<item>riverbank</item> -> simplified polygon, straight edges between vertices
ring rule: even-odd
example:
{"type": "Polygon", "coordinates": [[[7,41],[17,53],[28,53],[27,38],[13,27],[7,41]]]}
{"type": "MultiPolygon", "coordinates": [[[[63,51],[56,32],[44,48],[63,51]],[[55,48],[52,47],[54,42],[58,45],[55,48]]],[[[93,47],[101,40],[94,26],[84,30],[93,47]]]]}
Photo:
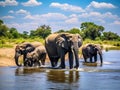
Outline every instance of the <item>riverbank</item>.
{"type": "MultiPolygon", "coordinates": [[[[14,59],[15,51],[15,46],[11,48],[0,48],[0,67],[3,66],[16,66],[14,59]]],[[[113,49],[118,47],[111,45],[102,45],[102,47],[103,49],[108,50],[110,48],[111,48],[113,49]]],[[[49,62],[49,58],[47,56],[46,62],[49,62]]],[[[80,58],[82,58],[82,55],[79,55],[80,58]]],[[[66,58],[67,60],[67,56],[66,54],[66,58]]],[[[80,49],[81,51],[81,48],[80,49]]]]}
{"type": "Polygon", "coordinates": [[[15,54],[14,48],[0,48],[0,66],[16,66],[16,65],[14,61],[14,52],[15,54]]]}

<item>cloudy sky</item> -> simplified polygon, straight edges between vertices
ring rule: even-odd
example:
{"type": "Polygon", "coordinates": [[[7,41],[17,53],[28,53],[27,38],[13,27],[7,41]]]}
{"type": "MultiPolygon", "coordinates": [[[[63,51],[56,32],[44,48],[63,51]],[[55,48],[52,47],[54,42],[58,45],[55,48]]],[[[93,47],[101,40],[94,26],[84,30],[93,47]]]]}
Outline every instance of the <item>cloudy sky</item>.
{"type": "Polygon", "coordinates": [[[8,27],[14,27],[20,32],[34,30],[39,26],[43,25],[44,24],[48,25],[52,28],[52,32],[54,32],[61,29],[68,30],[72,28],[79,28],[82,22],[93,22],[98,25],[101,25],[105,27],[105,31],[111,31],[116,33],[120,35],[120,1],[118,0],[76,0],[0,0],[0,17],[8,27]]]}

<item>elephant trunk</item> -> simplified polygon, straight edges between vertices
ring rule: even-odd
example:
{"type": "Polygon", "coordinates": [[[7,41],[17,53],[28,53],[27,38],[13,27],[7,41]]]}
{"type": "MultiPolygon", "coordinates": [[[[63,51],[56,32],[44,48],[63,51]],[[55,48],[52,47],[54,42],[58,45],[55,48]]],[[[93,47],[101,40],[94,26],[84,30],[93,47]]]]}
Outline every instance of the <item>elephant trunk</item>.
{"type": "Polygon", "coordinates": [[[15,58],[15,62],[17,66],[23,66],[19,64],[18,60],[20,55],[17,53],[16,53],[14,57],[15,58]]]}
{"type": "Polygon", "coordinates": [[[101,65],[103,62],[102,52],[101,51],[97,52],[99,53],[101,65]]]}
{"type": "Polygon", "coordinates": [[[75,68],[78,68],[79,67],[79,63],[78,52],[78,46],[76,44],[75,47],[73,49],[75,58],[75,62],[76,64],[75,68]]]}

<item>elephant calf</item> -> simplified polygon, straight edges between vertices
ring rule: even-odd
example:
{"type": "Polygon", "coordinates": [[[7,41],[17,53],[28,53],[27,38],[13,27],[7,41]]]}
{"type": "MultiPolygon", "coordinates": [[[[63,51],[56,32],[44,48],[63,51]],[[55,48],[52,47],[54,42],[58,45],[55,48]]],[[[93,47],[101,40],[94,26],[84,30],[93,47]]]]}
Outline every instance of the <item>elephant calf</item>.
{"type": "Polygon", "coordinates": [[[85,45],[82,49],[83,59],[84,57],[85,62],[87,62],[87,58],[90,58],[90,62],[93,62],[92,59],[92,57],[94,57],[94,61],[95,63],[97,60],[97,54],[99,54],[101,63],[102,66],[103,60],[102,55],[102,51],[100,47],[100,45],[90,44],[85,45]]]}
{"type": "Polygon", "coordinates": [[[19,62],[19,58],[22,54],[23,58],[23,62],[24,66],[27,66],[27,63],[25,61],[27,53],[29,53],[35,50],[35,48],[39,46],[43,46],[42,43],[38,42],[23,42],[25,43],[18,44],[15,48],[15,57],[14,55],[15,62],[17,66],[22,66],[19,62]]]}
{"type": "Polygon", "coordinates": [[[29,66],[33,66],[34,64],[38,64],[40,67],[41,64],[42,62],[42,65],[45,65],[46,54],[46,50],[44,46],[39,46],[37,47],[36,47],[34,51],[27,53],[26,59],[25,62],[28,63],[29,66]],[[41,62],[40,64],[40,60],[41,62]]]}

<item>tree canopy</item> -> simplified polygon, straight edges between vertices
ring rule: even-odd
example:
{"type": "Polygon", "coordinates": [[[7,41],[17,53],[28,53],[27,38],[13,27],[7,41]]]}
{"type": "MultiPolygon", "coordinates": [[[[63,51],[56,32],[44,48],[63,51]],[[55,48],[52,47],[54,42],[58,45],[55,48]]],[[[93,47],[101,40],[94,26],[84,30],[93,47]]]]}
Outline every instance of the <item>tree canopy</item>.
{"type": "Polygon", "coordinates": [[[118,39],[119,40],[120,39],[119,35],[116,34],[118,33],[114,33],[109,31],[110,32],[103,32],[103,38],[102,36],[103,40],[117,40],[118,39]]]}
{"type": "Polygon", "coordinates": [[[83,34],[84,37],[82,38],[88,38],[94,40],[98,37],[100,37],[102,32],[104,31],[104,27],[102,26],[97,25],[92,22],[84,22],[82,23],[80,28],[82,32],[84,35],[83,34]]]}
{"type": "Polygon", "coordinates": [[[47,37],[50,33],[51,35],[51,27],[50,27],[46,25],[43,25],[39,27],[35,30],[31,30],[30,35],[31,37],[36,36],[43,38],[47,37]]]}
{"type": "MultiPolygon", "coordinates": [[[[61,33],[65,32],[75,34],[77,33],[81,35],[83,39],[87,39],[96,40],[100,39],[103,40],[119,40],[120,42],[120,36],[118,35],[116,34],[118,33],[108,32],[104,32],[104,27],[99,25],[94,24],[96,23],[90,22],[83,22],[80,27],[81,28],[73,28],[69,30],[59,30],[55,33],[61,33]]],[[[35,38],[37,37],[45,39],[50,33],[51,35],[51,27],[47,25],[43,25],[39,26],[36,30],[31,30],[30,32],[26,31],[23,31],[23,33],[19,33],[17,29],[13,27],[12,28],[8,28],[7,25],[6,26],[2,20],[0,20],[0,37],[9,38],[15,39],[20,38],[35,38]]]]}

